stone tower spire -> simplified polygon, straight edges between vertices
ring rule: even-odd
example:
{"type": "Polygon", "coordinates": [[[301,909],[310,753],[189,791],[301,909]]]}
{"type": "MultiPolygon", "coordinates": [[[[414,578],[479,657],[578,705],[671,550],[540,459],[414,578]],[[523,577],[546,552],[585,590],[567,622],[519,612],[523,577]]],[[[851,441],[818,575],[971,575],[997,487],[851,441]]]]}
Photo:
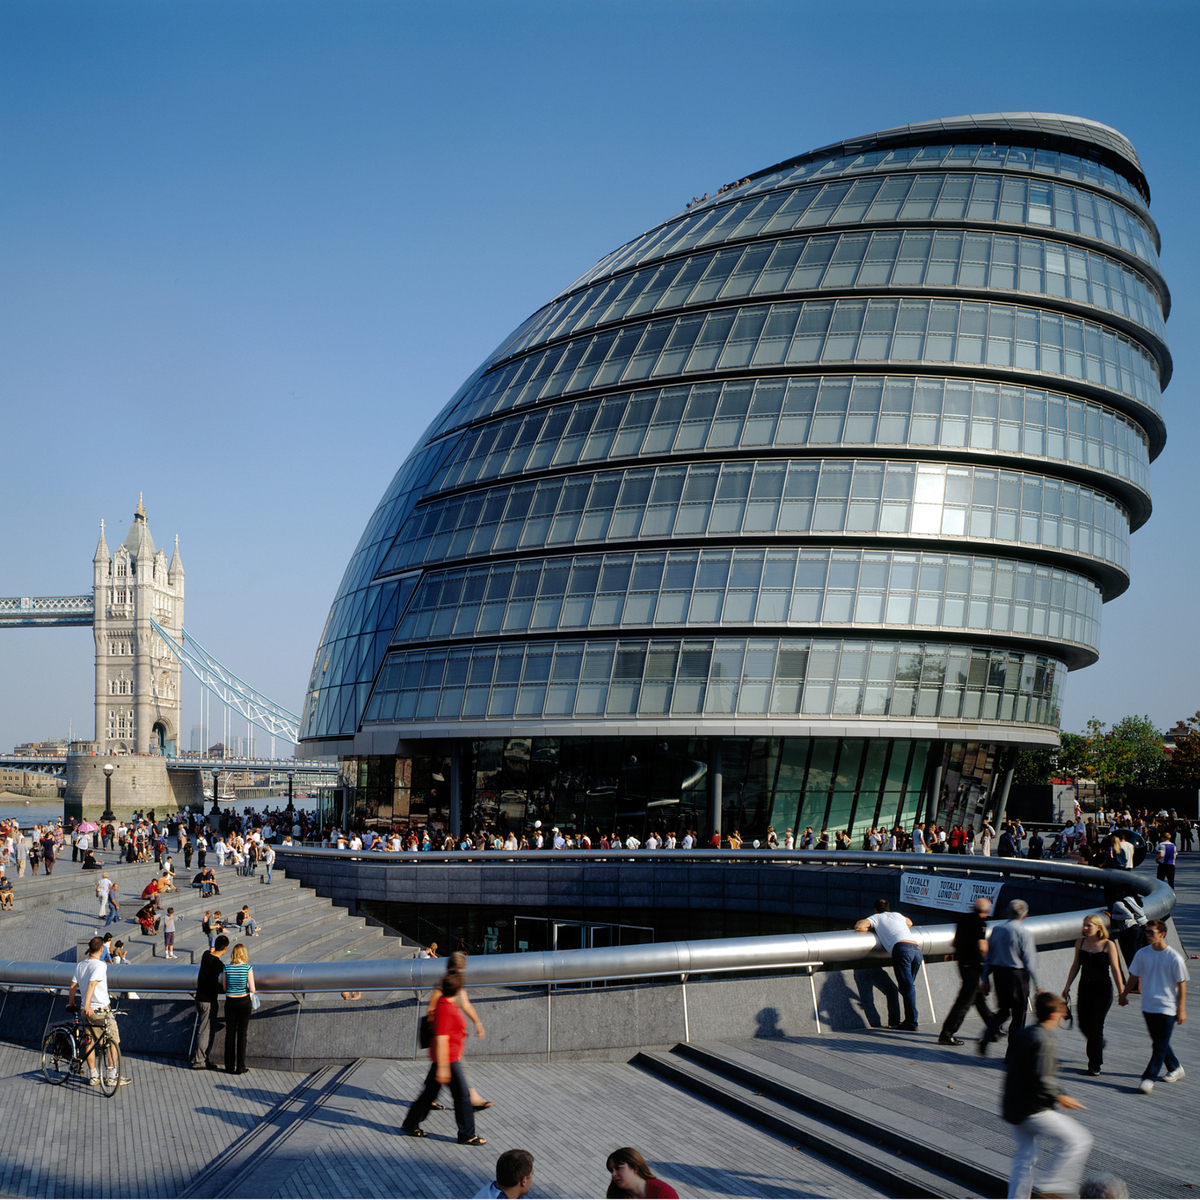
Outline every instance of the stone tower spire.
{"type": "Polygon", "coordinates": [[[179,746],[181,724],[181,665],[152,627],[155,621],[176,639],[182,636],[184,574],[176,540],[175,555],[169,567],[165,551],[156,548],[148,523],[143,498],[140,494],[132,525],[123,543],[110,555],[102,532],[94,567],[96,662],[96,739],[103,753],[174,753],[179,746]]]}

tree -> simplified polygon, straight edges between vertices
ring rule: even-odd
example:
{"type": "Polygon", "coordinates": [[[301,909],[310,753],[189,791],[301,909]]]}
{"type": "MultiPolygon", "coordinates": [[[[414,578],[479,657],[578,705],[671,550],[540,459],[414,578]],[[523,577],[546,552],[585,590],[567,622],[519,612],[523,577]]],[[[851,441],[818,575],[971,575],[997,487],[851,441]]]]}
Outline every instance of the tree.
{"type": "Polygon", "coordinates": [[[1166,757],[1161,733],[1147,716],[1129,716],[1116,723],[1109,731],[1098,718],[1089,719],[1083,738],[1082,750],[1087,772],[1096,783],[1106,801],[1115,799],[1127,789],[1159,787],[1165,782],[1166,757]]]}
{"type": "Polygon", "coordinates": [[[1081,774],[1088,774],[1084,752],[1086,739],[1076,734],[1063,732],[1060,736],[1060,747],[1041,747],[1022,751],[1018,754],[1013,781],[1020,785],[1049,785],[1056,779],[1069,779],[1073,781],[1081,774]]]}
{"type": "Polygon", "coordinates": [[[1173,733],[1175,737],[1174,751],[1171,756],[1167,775],[1171,784],[1178,787],[1200,787],[1200,711],[1195,715],[1177,723],[1173,733]]]}

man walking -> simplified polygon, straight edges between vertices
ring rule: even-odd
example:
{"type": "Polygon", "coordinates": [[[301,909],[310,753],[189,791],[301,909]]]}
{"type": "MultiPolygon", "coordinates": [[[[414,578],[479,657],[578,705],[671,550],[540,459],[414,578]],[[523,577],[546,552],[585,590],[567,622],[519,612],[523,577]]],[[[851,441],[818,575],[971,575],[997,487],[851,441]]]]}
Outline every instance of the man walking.
{"type": "Polygon", "coordinates": [[[1162,841],[1156,846],[1157,879],[1166,881],[1173,891],[1175,884],[1175,871],[1177,852],[1177,847],[1169,831],[1164,831],[1162,841]]]}
{"type": "Polygon", "coordinates": [[[266,877],[266,882],[269,886],[273,881],[273,867],[275,862],[276,856],[274,848],[270,843],[266,843],[264,856],[266,877]]]}
{"type": "Polygon", "coordinates": [[[116,881],[109,881],[109,886],[107,894],[107,907],[105,915],[105,928],[110,924],[120,922],[120,913],[118,893],[118,885],[116,881]]]}
{"type": "Polygon", "coordinates": [[[1040,1142],[1049,1141],[1057,1145],[1040,1174],[1038,1194],[1044,1196],[1078,1196],[1084,1164],[1094,1141],[1091,1134],[1076,1121],[1055,1109],[1083,1110],[1086,1106],[1061,1092],[1057,1079],[1058,1063],[1054,1033],[1067,1009],[1061,996],[1041,992],[1035,1006],[1038,1025],[1018,1032],[1011,1045],[1003,1104],[1003,1118],[1012,1125],[1017,1148],[1012,1161],[1007,1194],[1010,1198],[1031,1197],[1040,1142]]]}
{"type": "Polygon", "coordinates": [[[106,917],[108,910],[108,898],[113,884],[105,870],[96,886],[96,895],[98,899],[98,917],[106,917]]]}
{"type": "Polygon", "coordinates": [[[1186,987],[1189,975],[1183,956],[1166,944],[1166,924],[1161,920],[1149,920],[1145,927],[1148,944],[1137,951],[1129,965],[1128,990],[1120,995],[1119,1005],[1127,1005],[1129,991],[1141,990],[1142,1013],[1152,1040],[1152,1056],[1143,1073],[1139,1089],[1144,1095],[1152,1092],[1160,1067],[1164,1065],[1168,1068],[1163,1080],[1173,1083],[1183,1079],[1185,1072],[1170,1044],[1174,1026],[1185,1022],[1186,987]]]}
{"type": "Polygon", "coordinates": [[[915,978],[923,963],[923,957],[919,946],[911,933],[912,921],[902,914],[891,912],[888,900],[880,898],[875,901],[873,916],[857,921],[854,928],[858,932],[874,932],[880,944],[891,956],[897,983],[904,1005],[904,1020],[897,1028],[915,1033],[918,1029],[915,978]]]}
{"type": "Polygon", "coordinates": [[[997,1009],[979,1043],[979,1053],[984,1056],[991,1042],[995,1041],[1006,1018],[1010,1020],[1009,1031],[1010,1053],[1015,1034],[1024,1026],[1031,987],[1037,988],[1036,968],[1037,952],[1032,935],[1021,925],[1028,914],[1028,905],[1024,900],[1014,899],[1008,905],[1009,920],[993,929],[982,971],[983,995],[988,995],[993,982],[995,987],[997,1009]]]}
{"type": "Polygon", "coordinates": [[[217,936],[211,948],[202,955],[198,976],[196,995],[197,1025],[191,1063],[194,1069],[220,1070],[223,1066],[213,1061],[212,1053],[217,1031],[217,1013],[220,990],[219,978],[224,968],[222,959],[230,943],[228,936],[222,934],[217,936]]]}
{"type": "Polygon", "coordinates": [[[961,984],[960,991],[946,1019],[939,1037],[939,1044],[960,1046],[966,1043],[956,1035],[970,1006],[974,1004],[986,1027],[994,1017],[980,994],[982,967],[988,949],[986,921],[992,910],[992,901],[987,897],[978,897],[972,911],[959,917],[953,943],[961,984]]]}

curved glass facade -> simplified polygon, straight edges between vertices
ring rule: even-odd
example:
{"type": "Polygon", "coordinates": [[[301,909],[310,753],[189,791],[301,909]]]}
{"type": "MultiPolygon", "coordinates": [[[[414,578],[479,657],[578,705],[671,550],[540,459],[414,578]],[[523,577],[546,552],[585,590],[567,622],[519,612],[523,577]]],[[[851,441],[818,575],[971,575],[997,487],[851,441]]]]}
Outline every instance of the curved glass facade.
{"type": "Polygon", "coordinates": [[[1165,342],[1165,320],[1162,297],[1145,276],[1104,254],[1042,238],[926,229],[901,232],[892,230],[759,241],[729,249],[690,255],[598,283],[548,307],[518,341],[508,346],[509,354],[630,316],[660,312],[721,300],[834,289],[888,287],[895,290],[927,287],[939,291],[949,288],[1020,292],[1094,306],[1135,322],[1165,342]]]}
{"type": "Polygon", "coordinates": [[[821,460],[737,462],[580,473],[455,495],[417,508],[399,532],[380,573],[457,559],[586,543],[841,533],[860,538],[977,539],[1059,549],[1071,557],[1086,556],[1122,575],[1128,568],[1129,518],[1121,504],[1090,488],[1044,476],[963,465],[826,458],[821,460]]]}
{"type": "Polygon", "coordinates": [[[366,723],[412,722],[409,736],[423,723],[436,729],[446,721],[503,721],[559,718],[589,721],[630,716],[746,716],[792,719],[805,716],[945,717],[1045,724],[1054,721],[1065,664],[1045,656],[966,645],[814,639],[725,638],[481,643],[465,649],[408,650],[390,655],[367,708],[366,723]]]}
{"type": "MultiPolygon", "coordinates": [[[[996,767],[1015,746],[1053,742],[1066,671],[1096,660],[1100,603],[1128,586],[1129,534],[1150,516],[1149,465],[1166,441],[1161,392],[1172,372],[1164,325],[1170,309],[1146,182],[1132,147],[1115,131],[1078,118],[1002,113],[894,129],[789,160],[690,208],[614,252],[515,330],[447,403],[389,487],[349,563],[316,654],[300,732],[309,750],[377,763],[361,777],[417,778],[400,763],[416,756],[452,793],[449,821],[487,823],[499,810],[481,762],[544,752],[606,761],[624,745],[688,745],[689,787],[707,787],[712,824],[718,824],[732,760],[804,759],[768,787],[759,814],[873,814],[894,760],[917,812],[993,795],[996,767]]],[[[616,815],[678,803],[679,799],[615,798],[616,815]]]]}
{"type": "Polygon", "coordinates": [[[1145,434],[1137,424],[1106,406],[1045,390],[980,381],[922,376],[831,375],[745,380],[626,391],[598,400],[582,400],[507,417],[465,430],[432,480],[431,491],[449,490],[482,481],[622,458],[807,448],[824,454],[831,448],[876,444],[927,452],[930,447],[1048,460],[1111,475],[1149,498],[1149,455],[1145,434]]]}
{"type": "Polygon", "coordinates": [[[711,246],[745,238],[839,225],[944,221],[969,225],[977,223],[1053,229],[1126,252],[1158,272],[1157,235],[1141,215],[1113,199],[1076,187],[1043,180],[966,173],[939,172],[854,182],[840,181],[771,191],[767,196],[752,195],[702,207],[692,217],[679,219],[646,234],[625,246],[578,280],[572,290],[597,278],[701,246],[711,246]]]}
{"type": "Polygon", "coordinates": [[[466,569],[428,571],[423,577],[394,636],[397,644],[491,636],[499,633],[706,627],[717,621],[727,625],[910,627],[1014,633],[1077,643],[1062,654],[1086,662],[1094,656],[1099,632],[1100,590],[1087,578],[1073,572],[1006,559],[884,550],[752,549],[594,554],[504,562],[466,569]]]}
{"type": "Polygon", "coordinates": [[[848,299],[724,307],[702,314],[633,322],[614,330],[576,338],[513,361],[480,380],[461,400],[456,425],[565,394],[602,390],[637,382],[759,368],[788,368],[802,364],[949,364],[1064,377],[1133,401],[1149,410],[1144,417],[1161,416],[1161,395],[1157,361],[1143,345],[1099,324],[1043,310],[973,301],[890,298],[848,299]]]}

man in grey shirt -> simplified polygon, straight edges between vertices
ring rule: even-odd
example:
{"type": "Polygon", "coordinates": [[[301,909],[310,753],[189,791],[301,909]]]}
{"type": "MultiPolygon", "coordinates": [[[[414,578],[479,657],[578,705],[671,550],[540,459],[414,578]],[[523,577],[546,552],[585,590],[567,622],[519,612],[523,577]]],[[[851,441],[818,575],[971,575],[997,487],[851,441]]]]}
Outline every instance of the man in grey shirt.
{"type": "Polygon", "coordinates": [[[995,986],[997,1010],[979,1042],[979,1054],[986,1055],[988,1047],[998,1036],[998,1032],[1005,1020],[1009,1019],[1009,1047],[1011,1052],[1013,1035],[1024,1026],[1031,988],[1040,992],[1037,982],[1037,950],[1032,936],[1022,924],[1029,912],[1026,901],[1015,899],[1008,904],[1008,921],[992,929],[982,973],[981,990],[984,996],[995,986]]]}

